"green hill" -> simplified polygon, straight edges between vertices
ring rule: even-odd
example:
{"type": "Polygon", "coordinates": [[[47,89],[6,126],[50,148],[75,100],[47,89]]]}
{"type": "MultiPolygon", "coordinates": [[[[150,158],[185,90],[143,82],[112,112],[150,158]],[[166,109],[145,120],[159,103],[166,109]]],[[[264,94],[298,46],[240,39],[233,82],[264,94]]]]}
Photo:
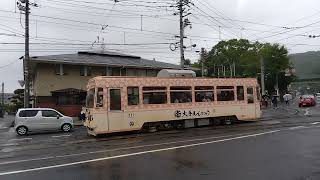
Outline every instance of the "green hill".
{"type": "Polygon", "coordinates": [[[293,64],[296,70],[296,75],[297,75],[299,79],[311,79],[320,78],[320,51],[311,51],[309,52],[293,54],[289,55],[290,60],[293,64]]]}

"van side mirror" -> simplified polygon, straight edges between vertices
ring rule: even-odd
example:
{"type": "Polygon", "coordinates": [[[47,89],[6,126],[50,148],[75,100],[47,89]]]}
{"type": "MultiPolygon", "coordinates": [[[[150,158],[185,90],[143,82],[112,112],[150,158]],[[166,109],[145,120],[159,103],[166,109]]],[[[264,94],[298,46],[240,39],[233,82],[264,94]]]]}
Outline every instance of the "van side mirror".
{"type": "Polygon", "coordinates": [[[59,117],[61,116],[57,115],[57,119],[61,118],[59,117]]]}

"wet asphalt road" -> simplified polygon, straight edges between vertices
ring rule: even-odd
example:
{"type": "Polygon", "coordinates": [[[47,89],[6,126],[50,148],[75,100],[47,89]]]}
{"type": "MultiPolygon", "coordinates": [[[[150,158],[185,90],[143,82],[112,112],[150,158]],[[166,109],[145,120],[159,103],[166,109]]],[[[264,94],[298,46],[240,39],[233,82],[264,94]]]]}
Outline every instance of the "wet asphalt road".
{"type": "Polygon", "coordinates": [[[71,133],[60,133],[36,134],[24,137],[17,137],[12,129],[0,129],[0,180],[7,180],[28,179],[37,180],[44,179],[48,180],[91,179],[113,179],[117,180],[124,179],[226,179],[244,179],[248,180],[267,179],[288,179],[307,180],[320,179],[320,117],[301,117],[277,119],[252,123],[243,123],[230,126],[208,127],[189,129],[181,131],[166,131],[150,134],[121,134],[100,138],[94,138],[86,136],[84,128],[77,128],[71,133]]]}

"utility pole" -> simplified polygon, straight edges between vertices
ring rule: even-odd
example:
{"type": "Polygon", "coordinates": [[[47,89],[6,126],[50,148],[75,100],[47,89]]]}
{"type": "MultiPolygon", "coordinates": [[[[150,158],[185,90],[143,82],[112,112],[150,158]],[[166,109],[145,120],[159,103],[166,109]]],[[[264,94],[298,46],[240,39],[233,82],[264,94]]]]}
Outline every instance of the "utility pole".
{"type": "Polygon", "coordinates": [[[29,3],[29,0],[20,0],[16,2],[17,4],[17,6],[20,11],[20,12],[24,12],[25,16],[25,55],[23,59],[23,63],[24,79],[24,86],[25,84],[24,93],[24,106],[25,108],[29,107],[30,101],[30,74],[29,63],[30,59],[29,54],[29,16],[30,6],[37,7],[39,6],[35,3],[29,3]]]}
{"type": "Polygon", "coordinates": [[[274,88],[276,89],[276,95],[279,96],[279,87],[278,83],[279,79],[278,81],[279,77],[278,78],[279,74],[280,73],[276,73],[276,83],[274,88]]]}
{"type": "Polygon", "coordinates": [[[174,13],[174,15],[179,15],[179,19],[180,37],[179,35],[180,41],[179,40],[180,50],[180,63],[181,69],[184,69],[185,60],[184,53],[184,47],[185,49],[184,42],[184,37],[185,39],[184,33],[184,29],[188,26],[190,26],[191,29],[191,24],[187,17],[186,19],[185,17],[191,14],[189,11],[189,13],[185,13],[191,9],[187,9],[185,8],[187,5],[188,7],[191,2],[188,0],[177,0],[177,7],[179,11],[179,13],[174,13]]]}
{"type": "Polygon", "coordinates": [[[2,99],[1,97],[2,101],[2,107],[4,107],[4,83],[2,83],[2,91],[1,89],[2,95],[2,99]]]}
{"type": "Polygon", "coordinates": [[[180,31],[180,64],[182,69],[184,69],[184,60],[185,62],[184,55],[184,31],[183,14],[183,0],[179,0],[179,15],[180,31]]]}
{"type": "MultiPolygon", "coordinates": [[[[25,16],[25,55],[23,59],[23,64],[24,82],[25,86],[24,91],[24,106],[25,108],[29,107],[30,97],[29,99],[30,91],[30,84],[29,79],[30,81],[29,73],[30,75],[29,68],[29,9],[29,0],[20,0],[16,2],[17,4],[17,6],[21,13],[24,12],[25,16]]],[[[38,5],[34,3],[30,4],[33,6],[37,6],[38,5]]]]}
{"type": "Polygon", "coordinates": [[[24,66],[25,87],[24,92],[24,107],[27,108],[29,107],[30,97],[29,99],[30,91],[30,84],[29,79],[30,81],[29,72],[30,74],[29,69],[29,0],[25,0],[25,37],[25,49],[24,66]]]}
{"type": "Polygon", "coordinates": [[[265,75],[264,67],[265,69],[264,64],[264,60],[262,56],[260,58],[260,64],[261,68],[260,66],[261,72],[260,71],[261,79],[261,87],[262,95],[265,95],[265,78],[263,77],[265,77],[264,73],[265,75]]]}

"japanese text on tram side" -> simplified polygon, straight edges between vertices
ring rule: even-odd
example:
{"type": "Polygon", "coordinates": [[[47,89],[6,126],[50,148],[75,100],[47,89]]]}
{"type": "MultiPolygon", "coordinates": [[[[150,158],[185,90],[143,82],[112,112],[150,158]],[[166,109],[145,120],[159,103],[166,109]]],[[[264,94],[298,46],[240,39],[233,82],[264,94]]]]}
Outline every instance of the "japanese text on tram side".
{"type": "Polygon", "coordinates": [[[184,110],[176,110],[175,113],[175,117],[179,118],[182,117],[197,117],[208,116],[210,115],[210,111],[209,110],[205,111],[201,111],[191,110],[188,111],[184,110]]]}

